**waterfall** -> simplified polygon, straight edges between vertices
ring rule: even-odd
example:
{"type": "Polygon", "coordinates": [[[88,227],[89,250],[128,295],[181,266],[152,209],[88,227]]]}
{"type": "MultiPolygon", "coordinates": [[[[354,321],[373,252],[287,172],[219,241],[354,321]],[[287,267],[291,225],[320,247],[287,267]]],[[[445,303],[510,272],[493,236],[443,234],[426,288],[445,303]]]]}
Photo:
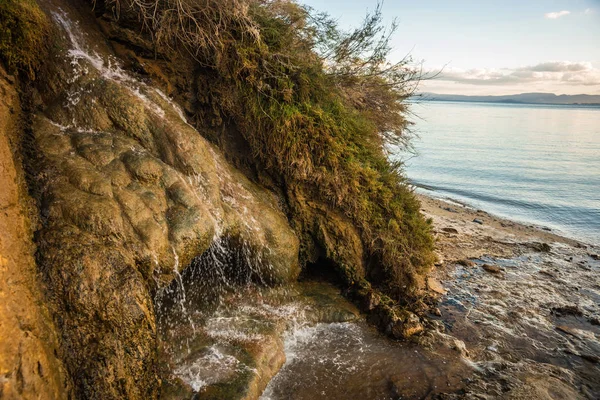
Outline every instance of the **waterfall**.
{"type": "MultiPolygon", "coordinates": [[[[276,269],[272,263],[276,253],[269,244],[283,234],[286,255],[290,255],[286,268],[292,268],[297,259],[296,239],[283,214],[262,195],[257,196],[258,189],[240,173],[236,173],[220,154],[187,122],[184,111],[163,92],[126,71],[109,50],[90,46],[78,22],[73,21],[65,11],[59,9],[51,15],[65,33],[71,47],[65,52],[68,75],[64,111],[48,122],[64,136],[75,135],[115,139],[120,133],[104,132],[82,113],[76,112],[82,108],[93,108],[102,101],[102,93],[97,93],[91,88],[100,87],[123,91],[140,105],[147,120],[167,126],[177,132],[168,138],[171,152],[181,151],[183,157],[190,155],[190,140],[202,141],[200,165],[178,169],[178,164],[154,149],[148,138],[140,138],[129,132],[123,132],[124,139],[133,143],[126,153],[138,157],[147,157],[169,173],[168,184],[153,183],[155,191],[167,192],[179,184],[183,198],[166,196],[165,204],[176,203],[181,213],[197,208],[202,211],[202,220],[195,221],[203,230],[210,244],[194,258],[185,261],[186,241],[175,239],[167,220],[162,226],[160,234],[168,238],[166,250],[142,243],[134,256],[140,259],[148,259],[155,273],[150,276],[156,288],[153,300],[160,345],[161,364],[170,366],[171,378],[179,378],[196,392],[213,384],[239,380],[260,380],[262,375],[276,373],[264,369],[284,362],[279,338],[285,329],[304,320],[306,306],[295,301],[291,293],[282,288],[266,289],[276,269]],[[274,235],[269,224],[275,218],[282,218],[286,230],[274,235]],[[255,351],[262,352],[265,365],[255,365],[255,351]],[[163,281],[156,271],[164,271],[170,282],[163,281]]],[[[136,188],[150,183],[136,181],[136,188]]],[[[183,239],[196,231],[189,229],[183,239]]],[[[140,236],[136,225],[132,223],[136,235],[140,236]]],[[[114,190],[106,197],[115,197],[114,190]]],[[[133,222],[136,216],[127,216],[133,222]]]]}

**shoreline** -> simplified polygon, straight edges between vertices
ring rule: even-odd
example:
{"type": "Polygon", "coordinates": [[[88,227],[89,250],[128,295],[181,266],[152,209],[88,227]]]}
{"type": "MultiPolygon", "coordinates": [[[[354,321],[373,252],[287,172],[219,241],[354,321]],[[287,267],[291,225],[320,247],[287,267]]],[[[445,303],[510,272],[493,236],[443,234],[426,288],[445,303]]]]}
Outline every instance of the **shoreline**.
{"type": "Polygon", "coordinates": [[[477,258],[488,252],[490,256],[508,256],[514,251],[514,247],[520,245],[531,246],[536,242],[542,244],[560,243],[574,247],[592,249],[592,253],[600,250],[596,245],[562,235],[543,227],[516,221],[506,218],[497,216],[483,210],[474,208],[469,205],[450,198],[446,199],[437,198],[423,193],[415,193],[421,204],[421,212],[428,218],[432,218],[434,227],[433,233],[437,240],[438,250],[445,259],[477,258]],[[456,236],[465,236],[470,238],[473,242],[471,246],[461,246],[456,244],[456,236]]]}
{"type": "Polygon", "coordinates": [[[467,260],[478,259],[483,257],[502,258],[513,258],[529,251],[540,252],[546,252],[552,248],[551,244],[558,244],[567,246],[569,252],[585,253],[592,258],[597,257],[600,253],[600,246],[591,244],[553,232],[543,227],[524,223],[501,217],[450,198],[438,198],[422,193],[415,193],[421,204],[421,211],[426,218],[430,218],[433,222],[433,233],[436,243],[436,254],[438,258],[434,270],[429,276],[436,278],[445,279],[440,274],[439,268],[453,263],[463,263],[467,260]]]}
{"type": "Polygon", "coordinates": [[[438,259],[427,280],[428,289],[438,298],[437,310],[432,317],[438,327],[436,343],[450,342],[466,362],[475,366],[474,374],[465,387],[465,394],[507,399],[597,399],[600,395],[600,247],[562,236],[535,226],[520,223],[460,204],[415,193],[421,202],[421,210],[426,217],[432,219],[438,259]]]}
{"type": "MultiPolygon", "coordinates": [[[[552,228],[541,223],[527,221],[526,219],[513,218],[496,214],[468,203],[468,201],[455,199],[450,196],[438,195],[435,190],[420,186],[413,186],[421,190],[415,192],[415,194],[423,204],[427,203],[429,207],[424,207],[426,212],[432,212],[432,202],[438,206],[443,203],[442,209],[450,207],[455,211],[464,212],[471,212],[475,219],[477,215],[485,217],[496,223],[492,225],[497,228],[505,228],[504,231],[508,233],[512,231],[520,231],[531,235],[538,236],[545,240],[552,240],[560,242],[568,243],[572,245],[577,244],[594,247],[600,247],[600,243],[594,243],[584,238],[578,238],[556,228],[552,228]],[[506,229],[508,224],[515,229],[506,229]],[[499,226],[498,223],[505,223],[499,226]]],[[[436,212],[433,214],[440,214],[436,212]]]]}

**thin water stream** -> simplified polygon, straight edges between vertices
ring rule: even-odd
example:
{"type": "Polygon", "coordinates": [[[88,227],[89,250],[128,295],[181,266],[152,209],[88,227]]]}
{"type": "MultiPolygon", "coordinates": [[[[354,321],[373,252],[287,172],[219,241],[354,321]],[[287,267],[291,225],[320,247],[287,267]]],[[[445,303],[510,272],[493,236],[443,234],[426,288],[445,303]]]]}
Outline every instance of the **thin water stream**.
{"type": "Polygon", "coordinates": [[[288,399],[397,399],[417,399],[430,398],[439,394],[458,391],[464,387],[464,379],[473,372],[468,364],[462,360],[457,352],[450,350],[431,352],[416,344],[393,342],[383,336],[372,327],[362,321],[354,323],[322,323],[301,328],[289,333],[285,341],[286,363],[264,392],[261,399],[265,400],[288,399]]]}

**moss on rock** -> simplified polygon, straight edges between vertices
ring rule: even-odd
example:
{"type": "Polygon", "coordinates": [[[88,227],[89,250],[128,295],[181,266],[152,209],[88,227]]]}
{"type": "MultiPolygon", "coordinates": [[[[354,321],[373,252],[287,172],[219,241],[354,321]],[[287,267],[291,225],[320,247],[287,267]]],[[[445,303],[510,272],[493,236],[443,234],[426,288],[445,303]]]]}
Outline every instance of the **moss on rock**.
{"type": "Polygon", "coordinates": [[[42,11],[35,0],[0,0],[0,59],[11,73],[19,71],[24,73],[30,78],[34,78],[35,74],[46,54],[49,37],[50,25],[48,18],[42,11]]]}
{"type": "Polygon", "coordinates": [[[199,129],[224,150],[228,158],[255,180],[276,190],[282,195],[290,222],[301,239],[301,263],[315,263],[320,257],[329,261],[349,284],[363,277],[397,300],[406,300],[418,292],[420,278],[433,262],[431,226],[419,212],[419,204],[398,167],[388,160],[382,143],[392,129],[398,136],[407,123],[401,113],[405,108],[402,102],[406,95],[401,86],[386,90],[388,82],[357,75],[342,80],[330,74],[315,49],[317,39],[306,10],[292,2],[194,1],[166,2],[154,9],[129,0],[106,0],[98,11],[108,36],[115,38],[124,54],[123,46],[128,44],[135,50],[135,65],[144,65],[144,71],[161,83],[167,75],[172,93],[176,94],[199,129]],[[366,98],[355,102],[359,92],[355,81],[363,82],[366,88],[363,95],[382,102],[370,105],[366,98]],[[185,65],[183,69],[172,74],[156,73],[166,64],[185,65]],[[383,110],[395,110],[388,124],[382,123],[383,110]],[[111,5],[119,5],[121,13],[117,19],[109,10],[111,5]],[[138,54],[160,54],[159,62],[138,54]],[[176,20],[177,10],[186,15],[184,23],[176,20]],[[139,46],[153,46],[140,52],[139,46]]]}

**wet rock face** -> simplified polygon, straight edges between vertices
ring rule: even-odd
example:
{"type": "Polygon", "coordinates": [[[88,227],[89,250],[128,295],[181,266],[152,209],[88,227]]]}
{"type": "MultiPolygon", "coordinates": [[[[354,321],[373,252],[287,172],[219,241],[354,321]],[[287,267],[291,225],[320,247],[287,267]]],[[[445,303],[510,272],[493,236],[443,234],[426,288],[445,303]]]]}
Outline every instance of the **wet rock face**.
{"type": "Polygon", "coordinates": [[[0,399],[36,399],[47,400],[68,398],[69,388],[62,363],[55,356],[58,346],[54,329],[50,315],[42,300],[42,293],[36,271],[34,255],[35,249],[27,210],[29,201],[27,194],[19,158],[14,155],[21,134],[19,120],[21,116],[20,106],[14,80],[7,75],[0,65],[0,333],[0,399]]]}
{"type": "Polygon", "coordinates": [[[171,302],[166,298],[162,305],[172,312],[160,314],[166,318],[159,319],[159,332],[161,336],[161,366],[171,365],[172,374],[162,382],[161,400],[198,399],[258,399],[285,362],[284,342],[294,330],[324,323],[340,323],[359,320],[359,312],[354,306],[341,296],[338,288],[322,282],[309,281],[272,288],[250,286],[222,293],[223,301],[212,306],[202,303],[200,308],[190,300],[195,296],[195,282],[191,282],[184,274],[181,284],[172,288],[171,297],[185,293],[185,302],[171,302]]]}
{"type": "Polygon", "coordinates": [[[34,117],[32,150],[37,154],[34,185],[39,191],[43,226],[37,237],[40,248],[40,266],[47,281],[64,343],[66,362],[81,398],[155,398],[158,392],[156,320],[153,294],[156,289],[166,285],[216,240],[226,235],[230,243],[243,243],[248,260],[241,275],[268,283],[281,283],[296,279],[298,272],[298,241],[271,194],[259,188],[230,166],[218,152],[195,130],[186,123],[177,107],[159,91],[137,80],[120,69],[103,41],[94,41],[98,34],[88,24],[77,26],[78,14],[64,4],[64,10],[51,16],[63,35],[58,47],[62,48],[50,62],[50,76],[57,77],[42,90],[44,108],[34,117]]]}

